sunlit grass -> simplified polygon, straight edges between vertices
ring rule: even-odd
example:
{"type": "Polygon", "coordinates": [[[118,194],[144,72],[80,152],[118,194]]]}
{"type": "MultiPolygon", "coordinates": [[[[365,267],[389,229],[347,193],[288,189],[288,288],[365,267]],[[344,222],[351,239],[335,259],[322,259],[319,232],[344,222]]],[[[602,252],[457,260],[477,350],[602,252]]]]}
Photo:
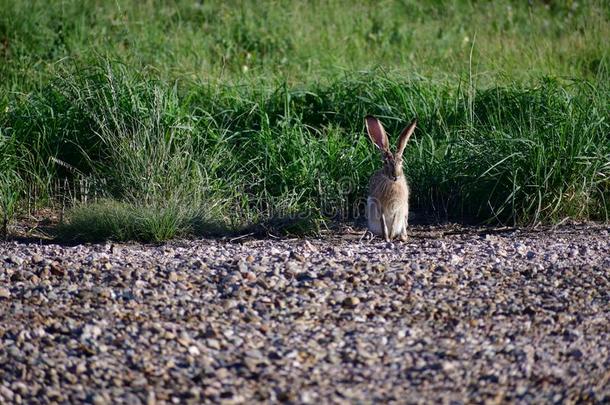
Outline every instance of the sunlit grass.
{"type": "Polygon", "coordinates": [[[537,79],[540,75],[608,79],[608,52],[607,39],[610,35],[610,10],[606,1],[502,1],[486,2],[459,0],[435,1],[280,1],[261,2],[180,0],[171,2],[122,0],[114,1],[78,0],[49,2],[40,0],[21,2],[0,0],[0,57],[9,61],[0,65],[4,87],[21,92],[34,88],[55,74],[57,60],[72,58],[78,65],[86,66],[92,57],[107,57],[159,75],[164,79],[236,81],[255,79],[270,82],[280,78],[296,84],[324,78],[341,70],[370,69],[380,66],[410,75],[415,74],[438,78],[456,78],[469,68],[469,56],[473,45],[476,71],[488,82],[537,79]]]}

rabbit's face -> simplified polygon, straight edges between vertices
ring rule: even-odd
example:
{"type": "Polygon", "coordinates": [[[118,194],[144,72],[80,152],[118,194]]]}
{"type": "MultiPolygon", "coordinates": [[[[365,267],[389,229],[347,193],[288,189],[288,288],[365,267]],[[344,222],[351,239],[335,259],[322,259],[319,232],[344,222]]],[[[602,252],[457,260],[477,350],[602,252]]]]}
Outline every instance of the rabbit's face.
{"type": "Polygon", "coordinates": [[[389,153],[384,155],[384,159],[383,172],[386,177],[393,181],[397,181],[402,178],[404,174],[403,169],[403,161],[402,157],[395,157],[389,153]]]}

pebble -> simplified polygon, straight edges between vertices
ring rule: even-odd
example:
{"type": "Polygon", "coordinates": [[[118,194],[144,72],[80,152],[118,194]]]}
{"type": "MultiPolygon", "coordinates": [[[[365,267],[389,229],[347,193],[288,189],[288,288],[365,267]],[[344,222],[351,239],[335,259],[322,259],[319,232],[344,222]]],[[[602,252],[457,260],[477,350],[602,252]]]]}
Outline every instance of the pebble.
{"type": "Polygon", "coordinates": [[[207,339],[206,344],[207,342],[208,347],[215,350],[220,350],[221,348],[220,342],[216,339],[207,339]]]}
{"type": "Polygon", "coordinates": [[[86,363],[82,362],[79,362],[75,368],[75,373],[78,374],[82,374],[86,372],[87,370],[86,363]]]}
{"type": "Polygon", "coordinates": [[[8,257],[8,262],[18,265],[21,265],[24,261],[22,258],[17,255],[13,254],[8,257]]]}
{"type": "Polygon", "coordinates": [[[2,385],[0,385],[0,396],[6,400],[9,401],[13,401],[14,397],[14,393],[9,388],[2,385]]]}
{"type": "Polygon", "coordinates": [[[91,401],[93,405],[104,405],[108,404],[108,401],[101,395],[98,394],[94,395],[91,401]]]}
{"type": "Polygon", "coordinates": [[[32,263],[37,264],[41,264],[44,260],[43,256],[42,256],[38,254],[35,254],[31,257],[32,263]]]}
{"type": "Polygon", "coordinates": [[[352,308],[357,306],[360,302],[360,300],[358,297],[352,296],[348,296],[350,297],[346,297],[343,301],[343,304],[344,306],[352,308]]]}

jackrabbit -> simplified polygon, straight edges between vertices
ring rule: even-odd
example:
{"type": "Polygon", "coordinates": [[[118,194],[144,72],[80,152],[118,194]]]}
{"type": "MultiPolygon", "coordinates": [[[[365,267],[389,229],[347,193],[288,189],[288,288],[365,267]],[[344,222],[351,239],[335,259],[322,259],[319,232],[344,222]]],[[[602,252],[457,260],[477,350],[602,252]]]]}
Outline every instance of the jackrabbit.
{"type": "Polygon", "coordinates": [[[407,236],[409,197],[409,189],[403,171],[403,160],[402,156],[407,143],[416,126],[416,119],[400,133],[395,155],[390,152],[388,138],[380,121],[372,116],[366,116],[365,123],[369,137],[382,153],[383,167],[371,177],[369,184],[369,195],[367,200],[366,215],[369,229],[373,234],[380,235],[387,241],[397,237],[406,242],[407,236]]]}

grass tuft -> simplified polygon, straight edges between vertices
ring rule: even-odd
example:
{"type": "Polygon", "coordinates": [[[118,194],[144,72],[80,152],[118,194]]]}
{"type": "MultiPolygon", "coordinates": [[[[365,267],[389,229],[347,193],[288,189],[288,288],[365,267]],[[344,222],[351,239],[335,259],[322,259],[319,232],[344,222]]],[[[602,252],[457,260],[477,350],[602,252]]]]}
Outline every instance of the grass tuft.
{"type": "Polygon", "coordinates": [[[228,226],[210,220],[207,214],[183,205],[168,204],[158,207],[122,202],[115,200],[100,200],[93,203],[74,206],[70,211],[66,222],[60,225],[57,230],[57,236],[60,240],[67,241],[98,242],[107,240],[124,241],[159,242],[177,238],[226,234],[232,231],[228,226]]]}

